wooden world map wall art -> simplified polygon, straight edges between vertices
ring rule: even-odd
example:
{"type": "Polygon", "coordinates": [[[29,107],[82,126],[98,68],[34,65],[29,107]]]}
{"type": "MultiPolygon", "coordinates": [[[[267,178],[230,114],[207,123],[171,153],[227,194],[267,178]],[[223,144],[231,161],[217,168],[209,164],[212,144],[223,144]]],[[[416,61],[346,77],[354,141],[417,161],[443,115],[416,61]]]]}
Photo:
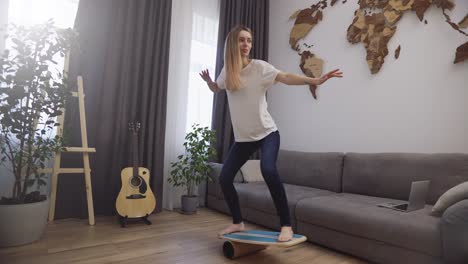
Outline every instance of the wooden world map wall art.
{"type": "MultiPolygon", "coordinates": [[[[427,24],[427,20],[424,19],[424,15],[427,9],[432,5],[440,8],[448,24],[455,30],[463,35],[468,36],[468,34],[462,30],[468,27],[468,13],[458,24],[454,23],[446,11],[454,8],[455,4],[450,0],[358,0],[359,8],[355,11],[353,20],[347,31],[347,39],[350,43],[354,44],[362,42],[366,50],[366,59],[371,73],[376,74],[380,69],[389,51],[387,45],[389,41],[393,36],[397,29],[397,24],[405,12],[412,11],[416,14],[420,21],[427,24]]],[[[300,45],[298,45],[299,40],[304,39],[315,26],[323,20],[324,11],[328,6],[327,0],[321,0],[308,8],[299,10],[290,16],[290,20],[295,19],[294,24],[291,30],[289,42],[290,46],[293,50],[297,51],[300,56],[300,67],[303,73],[310,77],[318,77],[322,75],[323,65],[324,61],[310,50],[312,46],[305,43],[301,44],[306,48],[301,49],[300,45]]],[[[468,41],[456,48],[454,63],[458,63],[468,59],[468,41]]],[[[401,48],[400,44],[394,52],[395,59],[399,58],[401,48]]],[[[316,86],[310,86],[310,90],[316,100],[316,86]]],[[[334,6],[339,0],[330,0],[330,6],[334,6]]],[[[346,0],[341,1],[345,5],[346,0]]]]}

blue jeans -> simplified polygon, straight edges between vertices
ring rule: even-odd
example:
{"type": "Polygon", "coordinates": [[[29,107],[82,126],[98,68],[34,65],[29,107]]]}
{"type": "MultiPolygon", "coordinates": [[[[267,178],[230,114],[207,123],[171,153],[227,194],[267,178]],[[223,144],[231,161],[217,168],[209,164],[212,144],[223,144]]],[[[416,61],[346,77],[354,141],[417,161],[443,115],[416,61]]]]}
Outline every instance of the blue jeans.
{"type": "Polygon", "coordinates": [[[291,226],[288,203],[284,187],[277,172],[276,164],[280,142],[280,136],[277,130],[259,141],[247,142],[235,142],[231,148],[227,158],[222,169],[219,180],[224,196],[233,218],[233,223],[237,224],[242,222],[242,218],[237,193],[233,184],[234,177],[242,166],[246,163],[252,153],[261,147],[261,161],[260,159],[261,172],[268,187],[280,219],[281,226],[291,226]]]}

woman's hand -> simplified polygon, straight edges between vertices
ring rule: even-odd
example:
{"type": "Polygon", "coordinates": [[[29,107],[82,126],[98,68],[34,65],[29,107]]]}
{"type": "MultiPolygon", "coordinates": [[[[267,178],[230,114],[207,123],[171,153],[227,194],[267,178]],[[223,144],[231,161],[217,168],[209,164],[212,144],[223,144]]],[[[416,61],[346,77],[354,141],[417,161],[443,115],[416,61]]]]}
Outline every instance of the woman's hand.
{"type": "Polygon", "coordinates": [[[220,90],[218,86],[215,82],[213,82],[209,74],[209,72],[206,68],[206,70],[204,70],[200,73],[199,74],[203,80],[207,83],[208,86],[211,91],[216,92],[220,90]]]}
{"type": "Polygon", "coordinates": [[[209,74],[209,72],[206,68],[206,70],[204,70],[200,73],[199,74],[204,81],[208,84],[212,83],[212,80],[209,74]]]}
{"type": "Polygon", "coordinates": [[[318,79],[317,84],[319,85],[323,83],[329,79],[334,77],[338,78],[342,78],[343,77],[343,73],[338,69],[336,69],[334,70],[329,72],[323,75],[319,78],[318,79]]]}

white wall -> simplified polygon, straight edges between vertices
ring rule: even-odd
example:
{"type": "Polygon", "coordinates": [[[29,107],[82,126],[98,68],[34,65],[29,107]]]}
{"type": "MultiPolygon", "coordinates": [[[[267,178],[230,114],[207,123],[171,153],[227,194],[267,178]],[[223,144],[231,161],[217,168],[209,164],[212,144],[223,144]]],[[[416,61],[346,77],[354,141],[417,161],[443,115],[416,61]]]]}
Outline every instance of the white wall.
{"type": "MultiPolygon", "coordinates": [[[[353,19],[354,11],[358,8],[357,0],[350,0],[345,4],[338,3],[333,7],[326,7],[323,19],[309,34],[305,41],[308,45],[313,44],[312,51],[325,60],[324,73],[338,67],[344,71],[344,78],[330,80],[319,88],[318,100],[313,99],[306,86],[288,86],[277,84],[270,91],[268,97],[269,109],[281,132],[281,149],[320,152],[330,151],[349,152],[457,152],[468,153],[468,61],[454,65],[453,61],[456,47],[467,41],[468,38],[453,30],[446,22],[440,10],[432,6],[426,13],[427,25],[420,22],[414,13],[408,11],[399,22],[397,31],[389,43],[389,53],[380,71],[374,75],[370,73],[365,59],[366,53],[362,43],[352,45],[346,39],[346,31],[353,19]],[[395,60],[392,53],[401,44],[400,58],[395,60]]],[[[302,74],[299,65],[300,57],[288,45],[290,31],[294,21],[288,21],[289,16],[297,10],[305,8],[318,1],[294,0],[287,1],[277,0],[270,0],[270,13],[269,62],[282,71],[302,74]]],[[[455,0],[456,6],[451,15],[455,22],[459,22],[468,9],[468,2],[464,0],[455,0]]]]}

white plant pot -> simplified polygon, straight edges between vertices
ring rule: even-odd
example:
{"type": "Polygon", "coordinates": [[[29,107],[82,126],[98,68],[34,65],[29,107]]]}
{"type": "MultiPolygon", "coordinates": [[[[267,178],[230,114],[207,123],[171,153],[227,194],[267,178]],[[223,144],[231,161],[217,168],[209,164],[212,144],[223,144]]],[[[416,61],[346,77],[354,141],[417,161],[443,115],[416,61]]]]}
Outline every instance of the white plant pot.
{"type": "Polygon", "coordinates": [[[0,247],[16,246],[31,243],[40,239],[44,232],[47,225],[48,212],[49,208],[49,198],[44,201],[24,204],[6,205],[0,205],[0,247]]]}

